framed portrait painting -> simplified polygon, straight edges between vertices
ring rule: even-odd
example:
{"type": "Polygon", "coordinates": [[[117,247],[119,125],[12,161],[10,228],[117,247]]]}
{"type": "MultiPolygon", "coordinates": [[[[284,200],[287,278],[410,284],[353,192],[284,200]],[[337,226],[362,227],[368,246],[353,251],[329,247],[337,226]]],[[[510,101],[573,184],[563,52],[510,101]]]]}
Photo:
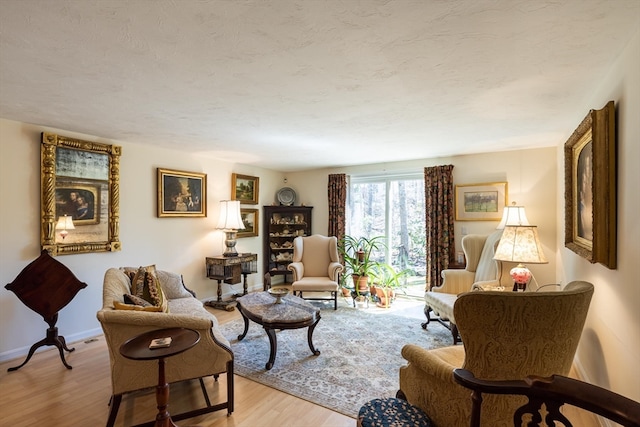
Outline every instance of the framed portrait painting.
{"type": "Polygon", "coordinates": [[[232,200],[237,200],[241,202],[241,204],[258,204],[259,198],[259,178],[257,177],[232,173],[232,186],[231,190],[232,200]]]}
{"type": "Polygon", "coordinates": [[[616,148],[615,121],[615,103],[611,101],[600,110],[591,110],[564,145],[565,175],[565,246],[592,263],[600,263],[611,269],[616,268],[616,148]]]}
{"type": "Polygon", "coordinates": [[[206,217],[206,174],[157,168],[157,187],[158,191],[157,204],[157,213],[158,217],[206,217]]]}
{"type": "Polygon", "coordinates": [[[457,185],[455,187],[455,221],[501,221],[503,211],[507,201],[507,182],[497,182],[495,183],[488,183],[457,185]]]}
{"type": "Polygon", "coordinates": [[[259,222],[258,217],[259,213],[258,209],[248,209],[242,208],[240,209],[242,221],[245,228],[244,230],[238,230],[237,235],[238,238],[250,237],[254,237],[258,236],[258,228],[259,222]]]}

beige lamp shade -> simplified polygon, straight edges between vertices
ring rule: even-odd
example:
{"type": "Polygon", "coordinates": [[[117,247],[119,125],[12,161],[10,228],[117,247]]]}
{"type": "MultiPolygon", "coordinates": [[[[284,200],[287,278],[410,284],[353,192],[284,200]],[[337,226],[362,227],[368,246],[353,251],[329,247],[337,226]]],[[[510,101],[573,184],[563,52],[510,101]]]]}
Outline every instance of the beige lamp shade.
{"type": "Polygon", "coordinates": [[[514,262],[532,264],[539,264],[548,263],[542,248],[537,231],[537,226],[528,226],[507,226],[505,227],[494,257],[495,260],[514,262]]]}
{"type": "Polygon", "coordinates": [[[240,201],[222,200],[224,201],[220,201],[220,214],[217,229],[226,230],[234,230],[245,229],[241,216],[240,207],[240,201]]]}
{"type": "Polygon", "coordinates": [[[507,226],[525,226],[529,225],[528,219],[527,219],[524,206],[516,206],[516,202],[513,202],[511,206],[505,206],[502,218],[499,224],[496,228],[499,229],[503,229],[507,226]]]}

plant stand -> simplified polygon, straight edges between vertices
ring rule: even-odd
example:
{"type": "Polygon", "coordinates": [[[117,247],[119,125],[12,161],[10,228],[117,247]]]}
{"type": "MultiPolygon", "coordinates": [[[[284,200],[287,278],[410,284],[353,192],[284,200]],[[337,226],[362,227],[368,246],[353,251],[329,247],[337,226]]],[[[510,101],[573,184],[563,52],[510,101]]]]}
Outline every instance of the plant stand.
{"type": "Polygon", "coordinates": [[[356,308],[368,308],[368,305],[370,293],[367,289],[367,291],[360,291],[352,290],[351,292],[351,296],[353,300],[353,307],[356,308]]]}

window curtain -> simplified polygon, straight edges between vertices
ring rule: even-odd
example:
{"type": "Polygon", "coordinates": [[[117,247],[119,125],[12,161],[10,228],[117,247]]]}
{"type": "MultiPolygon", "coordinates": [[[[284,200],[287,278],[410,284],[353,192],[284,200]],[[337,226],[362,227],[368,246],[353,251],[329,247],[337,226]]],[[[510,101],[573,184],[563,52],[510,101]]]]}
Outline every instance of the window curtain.
{"type": "Polygon", "coordinates": [[[347,184],[347,178],[346,174],[330,174],[328,177],[328,236],[336,236],[339,240],[343,238],[345,234],[346,220],[346,206],[347,184]]]}
{"type": "Polygon", "coordinates": [[[426,291],[435,286],[440,286],[442,282],[441,271],[447,268],[455,255],[454,226],[454,208],[453,165],[441,165],[443,166],[428,167],[424,168],[425,184],[426,247],[426,291]]]}

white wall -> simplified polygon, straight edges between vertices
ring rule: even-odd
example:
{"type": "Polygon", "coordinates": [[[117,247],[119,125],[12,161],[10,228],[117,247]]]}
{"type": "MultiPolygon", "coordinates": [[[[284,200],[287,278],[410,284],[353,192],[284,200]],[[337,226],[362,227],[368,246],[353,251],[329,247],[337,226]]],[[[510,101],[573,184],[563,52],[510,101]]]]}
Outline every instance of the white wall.
{"type": "MultiPolygon", "coordinates": [[[[540,236],[549,264],[528,266],[540,284],[556,283],[555,274],[556,269],[554,255],[557,249],[556,234],[556,212],[558,208],[556,199],[557,175],[555,160],[555,147],[540,149],[502,152],[431,159],[427,159],[344,168],[324,169],[307,172],[287,173],[288,185],[296,191],[303,203],[314,206],[313,223],[313,233],[327,234],[328,223],[327,188],[328,175],[334,173],[344,173],[351,175],[391,174],[402,172],[415,172],[422,174],[425,167],[438,165],[453,164],[454,184],[465,184],[495,182],[508,182],[508,202],[516,201],[518,205],[525,206],[530,223],[538,226],[540,236]]],[[[457,250],[461,250],[460,241],[462,234],[461,226],[464,226],[469,234],[490,234],[499,223],[492,221],[457,221],[455,225],[455,237],[457,250]]],[[[503,284],[511,283],[510,277],[503,273],[503,284]]],[[[505,263],[503,272],[510,270],[515,264],[505,263]]]]}
{"type": "MultiPolygon", "coordinates": [[[[222,254],[224,233],[216,230],[219,200],[230,198],[232,172],[260,177],[260,204],[246,207],[256,207],[273,203],[275,191],[281,187],[282,177],[280,173],[250,166],[227,163],[200,155],[135,144],[120,143],[91,136],[0,119],[0,273],[0,281],[3,285],[12,282],[18,273],[40,253],[40,133],[45,131],[102,143],[110,143],[123,146],[120,167],[120,239],[123,247],[121,252],[66,255],[55,258],[71,269],[78,278],[88,284],[60,314],[57,326],[68,342],[102,333],[96,318],[96,311],[101,307],[103,274],[110,267],[156,264],[158,268],[183,273],[185,282],[202,300],[216,295],[216,283],[205,277],[205,257],[222,254]],[[207,197],[207,218],[156,218],[156,167],[206,173],[208,186],[207,197]]],[[[47,325],[40,316],[23,305],[12,292],[2,289],[0,293],[0,361],[26,354],[32,344],[44,338],[47,325]]],[[[260,237],[238,239],[237,249],[242,252],[261,253],[262,243],[260,237]]],[[[261,261],[259,274],[249,275],[249,286],[262,287],[261,261]]],[[[223,285],[223,293],[230,294],[232,289],[228,285],[223,285]]]]}
{"type": "MultiPolygon", "coordinates": [[[[594,85],[592,93],[588,94],[583,111],[576,111],[575,122],[576,128],[590,109],[600,109],[610,100],[615,101],[617,118],[618,177],[617,202],[617,269],[611,270],[599,264],[591,264],[564,247],[564,223],[563,212],[559,209],[557,220],[560,225],[557,240],[560,250],[558,254],[558,277],[565,281],[586,280],[595,284],[595,293],[577,354],[580,369],[586,380],[615,391],[635,400],[640,401],[640,314],[640,281],[636,270],[640,262],[640,229],[638,218],[640,207],[640,31],[629,43],[624,52],[612,66],[606,78],[599,84],[594,85]]],[[[564,191],[563,162],[563,142],[557,147],[558,181],[557,204],[562,205],[564,191]]],[[[567,139],[574,129],[567,129],[567,139]]]]}

